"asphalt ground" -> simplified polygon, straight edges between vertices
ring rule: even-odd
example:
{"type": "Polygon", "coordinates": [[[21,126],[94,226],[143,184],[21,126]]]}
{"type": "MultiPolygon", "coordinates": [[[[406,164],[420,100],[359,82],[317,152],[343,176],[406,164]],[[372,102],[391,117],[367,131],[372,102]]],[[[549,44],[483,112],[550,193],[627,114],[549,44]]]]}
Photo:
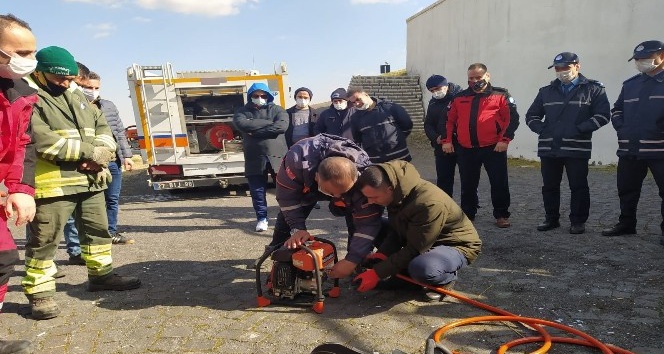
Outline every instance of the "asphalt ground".
{"type": "MultiPolygon", "coordinates": [[[[140,277],[144,285],[140,289],[124,292],[86,292],[86,267],[68,265],[63,243],[55,259],[66,276],[58,280],[56,299],[63,312],[57,319],[34,321],[20,286],[25,267],[17,265],[0,319],[0,338],[33,340],[36,353],[307,353],[323,342],[339,342],[368,353],[423,353],[426,340],[438,327],[463,318],[490,314],[450,297],[439,303],[421,303],[418,290],[377,290],[358,294],[347,279],[341,282],[341,297],[326,299],[324,313],[318,315],[309,308],[279,305],[257,308],[255,272],[246,267],[261,254],[272,233],[256,233],[254,215],[246,187],[200,190],[180,193],[154,192],[147,187],[145,169],[125,173],[120,215],[120,231],[136,239],[136,244],[113,246],[114,265],[118,273],[140,277]]],[[[568,235],[566,216],[560,229],[540,233],[534,228],[543,218],[540,169],[532,162],[512,160],[509,167],[512,202],[512,228],[500,230],[493,225],[488,180],[484,174],[479,188],[481,208],[474,222],[485,245],[477,261],[461,271],[454,290],[465,296],[523,316],[545,319],[576,328],[603,342],[613,344],[636,353],[664,353],[664,247],[659,244],[660,198],[651,175],[645,181],[639,207],[637,235],[606,238],[599,231],[616,223],[619,211],[614,168],[593,166],[589,175],[592,205],[585,235],[568,235]]],[[[461,353],[492,353],[505,342],[534,334],[523,326],[497,323],[457,328],[444,337],[444,345],[461,353]]],[[[314,234],[334,240],[343,258],[347,246],[344,220],[330,215],[324,203],[320,210],[314,210],[307,224],[314,234]]],[[[412,144],[415,165],[426,179],[435,180],[432,154],[425,144],[412,144]]],[[[556,343],[548,353],[594,353],[598,350],[556,343]]],[[[569,192],[564,179],[561,215],[568,215],[569,192]]],[[[272,227],[277,210],[272,189],[268,200],[272,227]]],[[[19,228],[14,234],[23,259],[24,231],[19,228]]],[[[509,351],[517,353],[534,351],[539,345],[531,344],[509,351]]],[[[553,335],[562,335],[558,330],[549,330],[553,335]]],[[[458,183],[454,198],[458,200],[458,183]]]]}

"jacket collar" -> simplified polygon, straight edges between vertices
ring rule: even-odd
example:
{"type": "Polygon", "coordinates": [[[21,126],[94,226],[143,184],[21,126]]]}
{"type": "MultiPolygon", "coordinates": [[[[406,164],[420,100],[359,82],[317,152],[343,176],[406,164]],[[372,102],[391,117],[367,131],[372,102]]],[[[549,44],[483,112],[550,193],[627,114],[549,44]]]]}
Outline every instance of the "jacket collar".
{"type": "Polygon", "coordinates": [[[36,94],[37,90],[30,86],[24,79],[20,79],[12,80],[13,79],[0,78],[0,89],[4,94],[7,99],[10,103],[14,103],[18,99],[36,94]]]}

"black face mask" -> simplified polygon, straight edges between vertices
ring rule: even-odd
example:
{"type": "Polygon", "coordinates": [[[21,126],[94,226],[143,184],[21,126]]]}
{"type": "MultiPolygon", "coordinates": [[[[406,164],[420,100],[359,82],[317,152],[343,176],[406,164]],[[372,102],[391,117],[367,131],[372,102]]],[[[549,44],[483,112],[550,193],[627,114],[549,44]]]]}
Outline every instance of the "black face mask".
{"type": "Polygon", "coordinates": [[[475,91],[479,91],[483,89],[487,85],[487,81],[484,79],[483,79],[473,83],[469,82],[469,86],[475,91]]]}
{"type": "Polygon", "coordinates": [[[46,80],[47,89],[51,95],[56,96],[62,95],[67,89],[66,87],[63,87],[53,83],[50,81],[46,80]]]}

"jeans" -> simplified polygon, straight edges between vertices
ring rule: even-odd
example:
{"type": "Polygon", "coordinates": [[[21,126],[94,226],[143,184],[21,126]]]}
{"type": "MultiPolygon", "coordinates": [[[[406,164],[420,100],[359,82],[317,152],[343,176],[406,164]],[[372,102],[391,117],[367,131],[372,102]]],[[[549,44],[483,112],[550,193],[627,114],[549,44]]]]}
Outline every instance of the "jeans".
{"type": "Polygon", "coordinates": [[[79,239],[78,231],[75,224],[75,216],[71,215],[67,221],[64,227],[64,238],[65,240],[67,253],[71,256],[77,256],[81,254],[80,240],[79,239]]]}
{"type": "Polygon", "coordinates": [[[267,181],[267,175],[266,174],[262,175],[256,175],[246,176],[249,185],[250,193],[257,220],[267,219],[267,210],[268,210],[266,197],[267,181]]]}
{"type": "Polygon", "coordinates": [[[506,152],[494,152],[495,145],[490,146],[477,148],[466,148],[460,147],[458,151],[458,155],[460,171],[461,189],[461,207],[464,212],[469,218],[474,219],[477,211],[477,190],[479,183],[481,171],[483,165],[489,178],[494,218],[509,218],[510,195],[508,179],[507,162],[507,156],[506,152]]]}
{"type": "Polygon", "coordinates": [[[108,184],[107,188],[104,192],[106,204],[106,208],[109,227],[108,229],[112,236],[117,233],[117,226],[119,206],[119,201],[122,183],[122,178],[121,163],[119,159],[115,161],[109,162],[108,167],[112,177],[112,181],[108,184]]]}
{"type": "Polygon", "coordinates": [[[439,245],[432,248],[426,252],[412,259],[408,266],[408,273],[414,279],[420,282],[433,285],[445,285],[457,279],[457,271],[468,264],[467,260],[464,255],[455,248],[443,245],[439,245]]]}
{"type": "Polygon", "coordinates": [[[563,158],[541,157],[541,171],[543,182],[542,192],[546,218],[549,221],[558,221],[560,216],[559,212],[560,202],[560,186],[564,169],[567,173],[567,177],[571,193],[570,202],[570,213],[569,217],[571,224],[582,224],[586,222],[589,216],[590,200],[588,181],[588,159],[582,158],[563,158]]]}

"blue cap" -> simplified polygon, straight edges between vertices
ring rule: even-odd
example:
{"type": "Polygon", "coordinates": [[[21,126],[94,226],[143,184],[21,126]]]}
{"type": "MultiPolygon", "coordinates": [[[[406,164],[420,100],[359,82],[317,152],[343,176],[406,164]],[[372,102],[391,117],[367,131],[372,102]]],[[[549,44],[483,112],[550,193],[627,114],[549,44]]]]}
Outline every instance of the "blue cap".
{"type": "Polygon", "coordinates": [[[440,75],[432,75],[427,79],[426,84],[427,89],[429,90],[434,87],[440,87],[445,86],[449,83],[448,82],[446,78],[440,75]]]}
{"type": "Polygon", "coordinates": [[[654,53],[664,50],[664,44],[662,41],[654,40],[650,40],[641,43],[634,48],[633,55],[628,61],[630,61],[633,59],[644,59],[650,57],[654,53]]]}
{"type": "Polygon", "coordinates": [[[553,61],[553,62],[554,63],[547,68],[549,69],[555,66],[558,67],[565,67],[571,64],[575,64],[579,63],[579,59],[577,55],[575,53],[567,52],[562,52],[555,57],[553,61]]]}

